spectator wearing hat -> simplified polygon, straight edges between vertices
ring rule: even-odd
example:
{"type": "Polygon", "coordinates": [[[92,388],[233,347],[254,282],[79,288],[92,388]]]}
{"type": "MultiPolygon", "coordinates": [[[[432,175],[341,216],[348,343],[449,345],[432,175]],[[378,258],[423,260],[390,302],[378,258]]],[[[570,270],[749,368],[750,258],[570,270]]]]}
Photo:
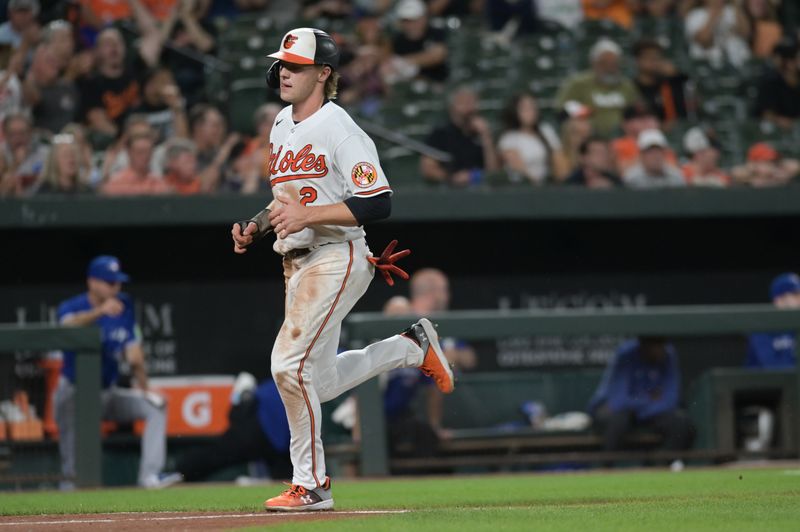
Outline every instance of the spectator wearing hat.
{"type": "Polygon", "coordinates": [[[489,124],[478,112],[478,97],[470,87],[462,86],[451,93],[448,97],[448,106],[449,122],[436,128],[425,142],[450,157],[448,163],[441,162],[428,155],[422,155],[420,161],[420,170],[423,178],[432,183],[444,183],[458,187],[480,184],[486,172],[493,172],[499,169],[499,161],[489,124]]]}
{"type": "MultiPolygon", "coordinates": [[[[161,488],[180,481],[180,476],[162,474],[166,457],[166,416],[164,399],[149,389],[140,332],[136,322],[132,297],[121,291],[122,285],[131,279],[122,271],[119,260],[112,256],[98,256],[89,263],[87,274],[87,291],[60,303],[57,314],[59,323],[65,326],[97,326],[101,333],[101,398],[103,420],[130,423],[141,419],[145,420],[138,480],[140,486],[148,488],[161,488]],[[135,388],[123,388],[120,366],[124,361],[129,365],[135,388]]],[[[75,477],[75,388],[82,383],[76,381],[75,352],[64,351],[61,377],[54,396],[55,416],[59,431],[59,446],[62,474],[66,480],[65,488],[71,488],[75,477]]]]}
{"type": "Polygon", "coordinates": [[[687,131],[683,140],[684,147],[691,160],[682,167],[682,171],[688,185],[693,186],[722,187],[730,186],[731,178],[724,170],[719,167],[721,152],[720,146],[713,132],[705,130],[699,127],[694,127],[687,131]]]}
{"type": "Polygon", "coordinates": [[[639,162],[627,170],[623,177],[626,187],[644,189],[675,187],[685,186],[685,181],[679,169],[668,161],[667,157],[668,143],[663,133],[657,129],[646,129],[639,134],[638,141],[638,146],[640,154],[639,162]]]}
{"type": "Polygon", "coordinates": [[[631,80],[626,78],[622,72],[620,62],[622,50],[618,44],[606,38],[601,38],[592,47],[589,54],[591,69],[571,77],[562,87],[557,96],[557,105],[562,108],[567,101],[574,100],[592,109],[592,127],[597,134],[611,136],[621,124],[623,110],[638,101],[640,97],[636,87],[631,80]]]}
{"type": "Polygon", "coordinates": [[[665,57],[663,48],[655,39],[642,39],[634,44],[633,51],[636,63],[636,71],[634,82],[640,93],[646,106],[653,110],[665,127],[669,128],[676,120],[686,118],[687,114],[687,97],[686,84],[688,77],[677,70],[673,63],[665,57]]]}
{"type": "Polygon", "coordinates": [[[768,70],[757,83],[758,90],[754,108],[755,117],[769,121],[785,129],[791,129],[800,117],[800,47],[794,39],[784,39],[774,48],[772,59],[773,67],[768,70]]]}
{"type": "MultiPolygon", "coordinates": [[[[660,129],[660,122],[652,109],[640,104],[627,107],[624,111],[622,126],[623,136],[612,140],[612,146],[619,174],[623,174],[639,161],[639,152],[638,139],[641,132],[648,129],[660,129]]],[[[673,150],[667,146],[665,155],[670,163],[677,165],[677,158],[673,150]]]]}
{"type": "Polygon", "coordinates": [[[431,26],[428,20],[426,4],[421,0],[401,0],[396,7],[395,12],[399,27],[399,31],[395,32],[392,38],[391,46],[393,56],[386,65],[385,70],[391,82],[418,77],[435,82],[444,82],[448,76],[446,36],[445,31],[431,26]]]}
{"type": "Polygon", "coordinates": [[[794,159],[782,158],[778,151],[766,142],[760,142],[751,146],[747,153],[747,162],[733,169],[731,174],[735,182],[756,187],[766,187],[786,185],[800,172],[800,162],[794,159]]]}
{"type": "Polygon", "coordinates": [[[0,25],[0,45],[8,45],[15,50],[20,49],[24,44],[28,46],[35,45],[39,39],[39,24],[37,19],[40,9],[40,5],[39,0],[9,0],[7,6],[7,12],[8,20],[0,25]]]}
{"type": "Polygon", "coordinates": [[[123,170],[111,176],[110,180],[101,187],[101,194],[112,196],[127,195],[152,195],[163,194],[171,192],[170,186],[162,179],[151,173],[151,161],[153,156],[154,144],[153,136],[149,134],[135,134],[128,138],[126,144],[129,166],[123,170]]]}
{"type": "Polygon", "coordinates": [[[737,31],[737,23],[736,8],[727,0],[702,0],[699,6],[689,12],[685,20],[685,32],[690,44],[689,54],[694,59],[709,61],[713,66],[720,67],[727,63],[735,67],[741,67],[750,58],[751,53],[747,44],[737,31]]]}
{"type": "MultiPolygon", "coordinates": [[[[796,352],[797,339],[795,331],[787,332],[762,332],[750,334],[748,341],[748,352],[745,365],[752,368],[773,369],[791,368],[796,366],[797,361],[796,352]]],[[[770,287],[770,297],[775,307],[781,309],[800,309],[800,277],[795,273],[782,273],[774,279],[770,287]]]]}
{"type": "Polygon", "coordinates": [[[575,185],[593,189],[620,187],[622,183],[620,178],[615,172],[613,159],[608,141],[600,137],[591,136],[580,144],[580,164],[567,178],[565,184],[570,185],[575,185]]]}

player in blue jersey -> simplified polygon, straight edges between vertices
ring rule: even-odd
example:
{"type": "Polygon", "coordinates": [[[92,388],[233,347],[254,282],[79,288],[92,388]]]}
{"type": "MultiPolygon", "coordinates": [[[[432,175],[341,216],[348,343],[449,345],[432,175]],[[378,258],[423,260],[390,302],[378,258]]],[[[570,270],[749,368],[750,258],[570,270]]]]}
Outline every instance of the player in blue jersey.
{"type": "MultiPolygon", "coordinates": [[[[102,419],[123,423],[128,423],[141,419],[145,420],[145,429],[142,438],[142,451],[138,479],[139,486],[150,488],[165,487],[180,480],[180,475],[162,473],[166,454],[166,412],[163,398],[149,390],[140,334],[135,320],[133,303],[129,295],[121,292],[122,283],[129,281],[129,277],[121,269],[119,260],[111,256],[99,256],[92,260],[87,271],[87,291],[61,303],[58,309],[58,323],[67,326],[97,326],[101,329],[102,345],[101,377],[102,381],[102,419]],[[120,367],[124,362],[130,366],[134,388],[119,387],[120,367]]],[[[75,352],[65,351],[63,355],[63,367],[59,385],[54,395],[56,421],[59,429],[59,444],[64,488],[71,488],[75,475],[75,352]]]]}

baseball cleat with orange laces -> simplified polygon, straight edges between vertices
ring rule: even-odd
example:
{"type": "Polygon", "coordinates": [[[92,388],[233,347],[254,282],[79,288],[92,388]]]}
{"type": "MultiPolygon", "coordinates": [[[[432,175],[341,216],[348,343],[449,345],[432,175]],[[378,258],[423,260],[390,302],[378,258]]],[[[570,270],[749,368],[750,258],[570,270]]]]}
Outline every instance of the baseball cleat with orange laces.
{"type": "Polygon", "coordinates": [[[312,511],[329,510],[333,509],[334,503],[331,492],[331,482],[328,476],[325,482],[320,488],[308,489],[299,485],[289,485],[290,487],[278,496],[268,499],[264,504],[265,510],[276,511],[312,511]]]}
{"type": "Polygon", "coordinates": [[[401,334],[415,342],[422,349],[424,357],[422,364],[418,367],[422,373],[432,378],[441,392],[450,394],[454,389],[454,377],[450,367],[450,364],[446,358],[439,342],[438,335],[433,324],[427,318],[423,318],[401,334]]]}

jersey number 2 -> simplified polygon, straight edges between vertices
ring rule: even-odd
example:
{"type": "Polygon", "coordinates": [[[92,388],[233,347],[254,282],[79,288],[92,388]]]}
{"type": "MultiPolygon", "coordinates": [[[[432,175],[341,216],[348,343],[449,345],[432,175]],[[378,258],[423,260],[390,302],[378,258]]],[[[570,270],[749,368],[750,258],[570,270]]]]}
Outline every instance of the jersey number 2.
{"type": "Polygon", "coordinates": [[[312,187],[302,187],[299,192],[301,198],[300,203],[304,206],[314,202],[317,198],[318,194],[316,189],[312,187]]]}

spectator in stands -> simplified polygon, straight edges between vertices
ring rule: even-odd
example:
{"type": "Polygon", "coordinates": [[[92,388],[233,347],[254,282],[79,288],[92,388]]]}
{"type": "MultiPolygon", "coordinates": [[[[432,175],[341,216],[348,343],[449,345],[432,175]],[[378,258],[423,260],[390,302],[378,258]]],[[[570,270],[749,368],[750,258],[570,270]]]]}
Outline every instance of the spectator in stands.
{"type": "Polygon", "coordinates": [[[353,45],[350,60],[342,64],[341,70],[342,76],[339,82],[339,100],[344,105],[358,105],[361,112],[367,116],[376,112],[380,104],[380,99],[386,95],[387,87],[383,77],[383,70],[391,54],[391,42],[381,26],[380,18],[372,14],[367,14],[359,18],[356,24],[356,35],[357,41],[353,45]]]}
{"type": "Polygon", "coordinates": [[[703,0],[699,6],[690,11],[685,21],[685,33],[690,42],[690,56],[695,59],[706,60],[717,68],[727,63],[740,68],[750,57],[750,51],[747,44],[737,32],[737,25],[736,8],[727,0],[703,0]]]}
{"type": "Polygon", "coordinates": [[[171,72],[166,67],[155,67],[147,72],[142,79],[143,92],[140,104],[132,110],[132,112],[145,116],[156,134],[157,142],[162,142],[167,139],[175,137],[188,138],[188,121],[184,107],[185,102],[171,72]]]}
{"type": "Polygon", "coordinates": [[[682,19],[687,15],[689,10],[694,7],[695,0],[645,0],[638,2],[638,15],[642,17],[646,17],[655,19],[676,16],[682,19]]]}
{"type": "MultiPolygon", "coordinates": [[[[640,153],[638,142],[639,136],[642,131],[650,129],[660,129],[660,124],[658,118],[650,108],[637,104],[626,108],[623,114],[622,130],[624,135],[613,140],[612,145],[619,174],[623,174],[638,162],[640,153]]],[[[677,156],[668,146],[664,155],[670,163],[677,165],[677,156]]]]}
{"type": "MultiPolygon", "coordinates": [[[[0,122],[9,114],[18,112],[24,109],[24,100],[23,96],[22,83],[17,72],[22,70],[22,67],[9,64],[6,69],[0,70],[0,122]]],[[[11,63],[21,64],[22,60],[19,56],[11,58],[11,63]]],[[[0,131],[0,141],[4,140],[0,131]]]]}
{"type": "Polygon", "coordinates": [[[791,129],[800,117],[800,47],[794,38],[786,38],[776,45],[773,51],[773,60],[774,68],[770,68],[758,82],[758,91],[754,109],[756,117],[769,121],[785,129],[791,129]]]}
{"type": "Polygon", "coordinates": [[[7,12],[8,20],[0,24],[0,45],[9,45],[14,51],[24,46],[34,46],[39,40],[40,27],[37,19],[40,9],[40,5],[39,0],[9,0],[7,4],[7,12]]]}
{"type": "Polygon", "coordinates": [[[76,123],[69,123],[61,131],[62,134],[71,135],[80,155],[79,161],[80,171],[88,176],[88,180],[92,188],[96,188],[103,179],[103,175],[95,159],[92,147],[87,137],[86,129],[83,125],[76,123]]]}
{"type": "Polygon", "coordinates": [[[745,184],[755,187],[766,187],[786,185],[800,172],[800,162],[794,159],[782,158],[779,152],[767,143],[759,142],[750,147],[747,154],[747,162],[743,165],[734,168],[730,173],[736,183],[745,184]]]}
{"type": "Polygon", "coordinates": [[[454,16],[461,17],[471,15],[482,15],[483,0],[428,0],[428,9],[431,16],[438,17],[454,16]]]}
{"type": "Polygon", "coordinates": [[[128,113],[139,103],[141,86],[133,68],[127,66],[125,61],[126,47],[121,33],[116,28],[108,28],[99,33],[96,45],[96,70],[91,76],[79,80],[78,84],[81,100],[79,115],[92,131],[112,138],[117,136],[128,113]]]}
{"type": "MultiPolygon", "coordinates": [[[[100,398],[104,420],[128,423],[141,419],[145,420],[138,480],[139,485],[146,488],[162,488],[180,481],[180,475],[166,475],[162,473],[166,457],[166,416],[164,398],[149,390],[141,338],[136,322],[132,297],[121,291],[122,284],[129,281],[129,277],[121,269],[119,259],[111,256],[98,256],[90,262],[87,274],[87,291],[61,303],[58,308],[58,322],[65,326],[98,326],[102,334],[101,384],[103,391],[100,398]],[[120,372],[119,364],[128,362],[136,387],[130,389],[118,387],[120,372]]],[[[64,351],[61,379],[54,395],[55,415],[59,430],[59,446],[62,474],[66,480],[61,487],[67,489],[74,487],[75,469],[75,386],[76,368],[74,352],[64,351]]]]}
{"type": "Polygon", "coordinates": [[[580,164],[567,178],[565,182],[568,185],[575,185],[593,189],[611,188],[622,185],[621,179],[615,172],[613,159],[608,141],[600,137],[592,136],[583,141],[580,146],[580,164]]]}
{"type": "Polygon", "coordinates": [[[265,187],[261,187],[261,177],[264,173],[264,167],[265,157],[263,153],[247,154],[246,149],[247,143],[238,139],[229,152],[229,164],[224,166],[223,173],[217,190],[221,192],[232,192],[244,194],[252,194],[260,190],[264,192],[268,190],[266,179],[264,183],[265,187]]]}
{"type": "Polygon", "coordinates": [[[445,183],[456,186],[476,185],[482,182],[485,172],[494,172],[500,167],[489,124],[478,112],[478,99],[476,93],[465,85],[448,94],[449,122],[445,125],[437,127],[427,139],[427,144],[449,155],[451,159],[448,163],[443,163],[427,155],[421,157],[420,167],[422,176],[428,181],[436,183],[445,183]]]}
{"type": "Polygon", "coordinates": [[[568,79],[559,92],[557,98],[558,106],[562,108],[567,101],[574,100],[592,109],[592,126],[597,134],[608,136],[614,133],[621,123],[622,113],[626,107],[635,103],[639,98],[638,90],[630,79],[625,78],[621,70],[620,61],[622,51],[619,45],[609,39],[601,38],[590,50],[591,71],[580,73],[568,79]]]}
{"type": "Polygon", "coordinates": [[[36,192],[41,183],[40,179],[48,154],[48,148],[34,137],[32,130],[32,122],[28,115],[24,113],[18,112],[7,114],[4,119],[2,125],[5,140],[0,147],[0,195],[29,196],[36,192]]]}
{"type": "MultiPolygon", "coordinates": [[[[149,136],[155,139],[155,133],[146,117],[138,114],[131,114],[126,119],[122,135],[110,146],[105,150],[102,165],[102,175],[104,180],[108,181],[111,176],[127,168],[130,164],[127,148],[127,140],[134,136],[149,136]]],[[[150,170],[153,175],[161,175],[163,165],[159,164],[163,157],[159,156],[158,149],[153,157],[150,170]]]]}
{"type": "MultiPolygon", "coordinates": [[[[589,404],[588,410],[596,426],[604,435],[604,450],[609,451],[623,450],[625,436],[638,427],[655,431],[663,436],[665,449],[674,451],[687,450],[694,440],[694,428],[689,418],[679,407],[681,388],[677,354],[673,345],[666,342],[664,338],[642,337],[636,340],[622,344],[606,369],[603,378],[589,404]]],[[[682,464],[673,465],[682,468],[682,464]]]]}
{"type": "Polygon", "coordinates": [[[206,65],[199,59],[206,55],[213,55],[216,48],[216,32],[213,23],[205,17],[211,3],[199,0],[180,0],[177,9],[173,10],[170,16],[159,28],[161,36],[160,42],[162,46],[159,53],[152,53],[151,66],[157,62],[171,71],[182,95],[186,98],[187,109],[204,100],[206,65]]]}
{"type": "Polygon", "coordinates": [[[584,14],[582,0],[536,0],[537,17],[542,20],[549,21],[553,21],[568,29],[573,30],[577,29],[580,24],[584,19],[584,14]]]}
{"type": "Polygon", "coordinates": [[[289,453],[290,436],[288,423],[282,401],[273,380],[265,379],[256,386],[256,379],[250,373],[242,373],[236,379],[232,393],[231,407],[228,414],[228,427],[225,432],[203,445],[189,450],[181,455],[176,462],[176,470],[186,482],[202,481],[215,472],[227,467],[253,461],[264,460],[268,466],[270,479],[291,479],[292,469],[289,453]]]}
{"type": "Polygon", "coordinates": [[[727,187],[731,184],[731,178],[724,170],[719,167],[719,162],[721,154],[721,147],[713,131],[704,129],[700,127],[694,127],[687,131],[683,139],[684,147],[691,160],[682,167],[682,171],[688,185],[693,186],[727,187]]]}
{"type": "Polygon", "coordinates": [[[746,41],[755,57],[762,58],[768,57],[783,35],[783,29],[778,19],[776,3],[771,0],[742,0],[736,4],[737,16],[737,32],[746,41]]]}
{"type": "Polygon", "coordinates": [[[202,182],[206,184],[207,190],[216,190],[231,158],[231,152],[236,144],[240,142],[240,135],[234,131],[226,135],[227,126],[225,118],[216,107],[206,104],[199,104],[190,111],[190,120],[191,138],[197,149],[198,170],[202,182]]]}
{"type": "Polygon", "coordinates": [[[167,141],[165,148],[165,164],[163,172],[165,181],[178,195],[191,195],[206,192],[197,172],[197,159],[195,146],[189,139],[174,138],[167,141]]]}
{"type": "Polygon", "coordinates": [[[76,119],[80,99],[77,87],[73,80],[67,79],[63,74],[64,68],[68,63],[64,63],[64,56],[57,50],[55,42],[51,43],[44,42],[39,45],[34,53],[31,65],[25,76],[23,84],[23,93],[26,104],[32,108],[34,123],[35,127],[55,133],[76,119]]]}
{"type": "Polygon", "coordinates": [[[129,162],[129,167],[111,176],[110,180],[101,187],[101,194],[112,196],[125,195],[146,195],[163,194],[171,192],[169,185],[162,179],[152,174],[150,169],[154,146],[154,140],[152,134],[137,134],[128,138],[126,145],[129,162]]]}
{"type": "Polygon", "coordinates": [[[566,101],[560,114],[562,122],[560,135],[564,153],[570,168],[576,167],[580,162],[580,147],[583,142],[593,135],[591,120],[591,108],[576,101],[566,101]]]}
{"type": "Polygon", "coordinates": [[[513,181],[527,181],[540,186],[549,180],[556,182],[563,181],[569,170],[569,164],[562,150],[560,139],[552,126],[541,121],[537,100],[531,93],[523,92],[510,99],[503,113],[503,121],[504,131],[498,140],[498,150],[506,171],[511,175],[513,181]]]}
{"type": "Polygon", "coordinates": [[[634,44],[633,52],[636,62],[636,74],[634,80],[646,106],[653,110],[667,129],[678,119],[683,119],[687,117],[687,97],[686,84],[688,77],[677,70],[672,62],[665,57],[663,47],[654,39],[643,39],[634,44]]]}
{"type": "Polygon", "coordinates": [[[639,134],[638,141],[638,146],[640,154],[638,163],[629,168],[623,175],[625,185],[632,188],[653,188],[680,187],[686,184],[682,174],[679,169],[668,160],[667,153],[669,146],[663,133],[657,129],[646,129],[639,134]]]}
{"type": "Polygon", "coordinates": [[[79,194],[93,192],[90,183],[90,176],[85,168],[80,165],[82,156],[79,145],[71,134],[58,134],[53,137],[49,156],[41,178],[42,183],[36,194],[79,194]]]}
{"type": "MultiPolygon", "coordinates": [[[[748,352],[745,366],[753,368],[774,369],[791,368],[796,366],[797,362],[796,350],[797,340],[795,331],[788,331],[784,332],[763,332],[750,334],[748,341],[748,352]]],[[[770,297],[776,308],[783,309],[800,309],[800,277],[795,273],[788,272],[777,276],[772,282],[770,288],[770,297]]]]}
{"type": "Polygon", "coordinates": [[[609,20],[622,27],[628,29],[632,26],[634,18],[633,3],[631,0],[582,0],[585,20],[609,20]]]}
{"type": "Polygon", "coordinates": [[[257,108],[254,115],[254,121],[256,136],[251,139],[247,142],[244,154],[256,154],[261,157],[263,163],[264,152],[269,146],[269,137],[277,115],[283,107],[276,103],[266,103],[257,108]]]}
{"type": "Polygon", "coordinates": [[[445,31],[431,26],[428,21],[426,4],[421,0],[401,0],[395,10],[400,30],[395,32],[392,38],[392,56],[384,67],[386,78],[391,83],[417,77],[439,83],[446,81],[448,76],[446,36],[445,31]]]}

